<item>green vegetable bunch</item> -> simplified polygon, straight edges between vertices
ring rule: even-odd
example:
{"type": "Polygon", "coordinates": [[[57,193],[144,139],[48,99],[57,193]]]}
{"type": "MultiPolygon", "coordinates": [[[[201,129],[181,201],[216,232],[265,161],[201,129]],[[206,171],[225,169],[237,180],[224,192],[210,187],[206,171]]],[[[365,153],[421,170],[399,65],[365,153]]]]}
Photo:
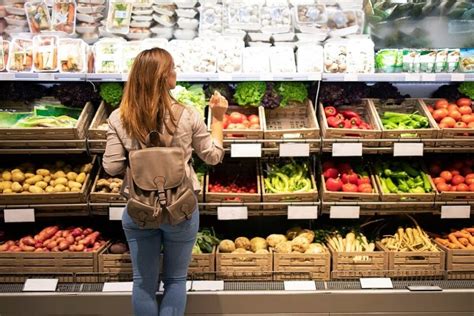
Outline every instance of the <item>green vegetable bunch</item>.
{"type": "Polygon", "coordinates": [[[280,106],[284,107],[291,101],[299,102],[303,102],[308,96],[308,91],[305,84],[300,82],[281,82],[276,85],[276,89],[277,93],[281,96],[280,106]]]}
{"type": "Polygon", "coordinates": [[[202,85],[197,84],[191,85],[183,83],[176,86],[176,88],[171,91],[172,96],[180,103],[188,106],[192,106],[196,108],[204,119],[204,110],[206,106],[206,100],[204,91],[202,85]]]}
{"type": "Polygon", "coordinates": [[[100,95],[105,102],[110,105],[114,107],[116,107],[120,104],[123,94],[123,88],[122,84],[118,83],[102,83],[100,86],[100,95]]]}
{"type": "Polygon", "coordinates": [[[465,95],[472,99],[474,99],[474,82],[464,82],[459,86],[458,91],[465,95]]]}
{"type": "Polygon", "coordinates": [[[400,194],[409,193],[415,193],[422,194],[432,192],[433,190],[429,177],[422,169],[420,165],[415,162],[397,161],[387,162],[377,161],[375,165],[376,174],[380,177],[383,193],[390,193],[400,194]]]}
{"type": "Polygon", "coordinates": [[[266,89],[266,82],[241,82],[236,85],[236,89],[234,95],[234,99],[237,104],[243,106],[259,106],[264,96],[266,89]]]}
{"type": "Polygon", "coordinates": [[[269,193],[285,193],[294,192],[292,193],[308,192],[312,190],[312,184],[309,175],[309,171],[307,163],[299,163],[293,160],[283,165],[273,164],[268,164],[267,177],[264,179],[265,191],[269,193]]]}
{"type": "Polygon", "coordinates": [[[209,228],[204,228],[199,232],[197,234],[196,242],[195,244],[192,251],[193,254],[212,253],[213,247],[219,245],[220,241],[216,236],[215,232],[213,228],[207,229],[209,228]]]}
{"type": "Polygon", "coordinates": [[[430,127],[428,118],[424,116],[417,114],[419,112],[415,112],[411,114],[407,114],[387,111],[383,115],[382,119],[382,123],[385,128],[390,130],[395,129],[417,129],[428,128],[430,127]]]}

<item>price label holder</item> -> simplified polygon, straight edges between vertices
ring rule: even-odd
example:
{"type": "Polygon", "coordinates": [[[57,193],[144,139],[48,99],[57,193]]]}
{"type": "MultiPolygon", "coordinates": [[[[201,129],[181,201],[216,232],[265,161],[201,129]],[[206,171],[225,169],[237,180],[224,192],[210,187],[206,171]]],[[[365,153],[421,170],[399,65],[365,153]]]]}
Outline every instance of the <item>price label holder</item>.
{"type": "Polygon", "coordinates": [[[58,284],[59,279],[26,279],[22,291],[25,292],[55,292],[58,284]]]}
{"type": "Polygon", "coordinates": [[[396,157],[423,156],[424,148],[424,144],[422,143],[394,143],[393,146],[393,156],[396,157]]]}
{"type": "Polygon", "coordinates": [[[465,80],[465,74],[461,73],[455,73],[451,74],[451,81],[456,82],[464,82],[465,80]]]}
{"type": "Polygon", "coordinates": [[[441,218],[444,219],[465,219],[470,218],[471,209],[471,205],[445,205],[441,206],[441,218]]]}
{"type": "Polygon", "coordinates": [[[358,81],[358,74],[356,73],[346,73],[348,74],[344,74],[344,81],[348,81],[352,82],[354,81],[358,81]]]}
{"type": "MultiPolygon", "coordinates": [[[[186,291],[191,291],[192,285],[192,281],[187,281],[186,284],[186,291]]],[[[164,283],[162,282],[160,282],[159,289],[158,291],[160,292],[164,292],[164,283]]]]}
{"type": "Polygon", "coordinates": [[[123,75],[122,73],[122,81],[126,82],[127,80],[128,82],[128,75],[129,77],[128,73],[124,73],[123,75]]]}
{"type": "Polygon", "coordinates": [[[405,81],[410,82],[416,82],[420,81],[420,74],[412,73],[406,73],[405,76],[405,81]]]}
{"type": "Polygon", "coordinates": [[[113,221],[116,220],[121,221],[122,219],[123,214],[124,210],[124,207],[110,207],[109,210],[109,220],[113,221]]]}
{"type": "Polygon", "coordinates": [[[38,73],[38,80],[51,81],[55,80],[55,74],[53,73],[38,73]]]}
{"type": "Polygon", "coordinates": [[[284,290],[287,291],[316,291],[316,285],[314,281],[284,281],[284,290]]]}
{"type": "Polygon", "coordinates": [[[309,157],[310,153],[310,145],[306,143],[281,143],[279,147],[279,156],[282,157],[309,157]]]}
{"type": "Polygon", "coordinates": [[[233,79],[232,74],[230,73],[219,73],[218,75],[218,79],[221,81],[232,81],[233,79]]]}
{"type": "Polygon", "coordinates": [[[330,218],[333,219],[358,219],[360,216],[360,206],[331,206],[330,209],[330,218]]]}
{"type": "Polygon", "coordinates": [[[261,144],[231,144],[231,157],[234,158],[261,158],[262,154],[262,149],[261,144]]]}
{"type": "Polygon", "coordinates": [[[262,73],[264,74],[260,74],[260,77],[259,75],[260,80],[265,81],[273,81],[274,79],[274,77],[272,73],[262,73]]]}
{"type": "Polygon", "coordinates": [[[132,292],[133,286],[133,282],[105,282],[103,286],[102,292],[132,292]]]}
{"type": "Polygon", "coordinates": [[[218,220],[244,220],[248,219],[248,208],[245,206],[229,206],[227,207],[218,207],[217,210],[217,214],[218,220]]]}
{"type": "Polygon", "coordinates": [[[429,73],[427,74],[422,74],[421,77],[421,81],[426,81],[431,82],[436,81],[436,74],[429,73]]]}
{"type": "Polygon", "coordinates": [[[442,288],[438,286],[420,286],[410,285],[406,288],[410,291],[442,291],[442,288]]]}
{"type": "Polygon", "coordinates": [[[332,146],[332,156],[335,157],[361,157],[362,155],[363,150],[362,143],[333,143],[332,146]]]}
{"type": "Polygon", "coordinates": [[[307,77],[309,81],[321,81],[322,79],[322,73],[309,73],[307,77]]]}
{"type": "Polygon", "coordinates": [[[292,205],[288,206],[288,219],[290,220],[311,219],[317,219],[318,217],[318,206],[290,206],[292,205]]]}
{"type": "Polygon", "coordinates": [[[0,73],[0,80],[15,80],[16,78],[15,74],[13,73],[0,73]]]}
{"type": "Polygon", "coordinates": [[[224,289],[224,281],[220,280],[222,281],[193,281],[192,284],[192,291],[223,291],[224,289]]]}
{"type": "Polygon", "coordinates": [[[389,278],[360,278],[360,284],[362,289],[393,289],[393,285],[391,279],[389,278]]]}
{"type": "Polygon", "coordinates": [[[12,223],[31,222],[35,222],[35,212],[33,208],[28,208],[26,209],[4,209],[4,222],[7,223],[12,223]]]}

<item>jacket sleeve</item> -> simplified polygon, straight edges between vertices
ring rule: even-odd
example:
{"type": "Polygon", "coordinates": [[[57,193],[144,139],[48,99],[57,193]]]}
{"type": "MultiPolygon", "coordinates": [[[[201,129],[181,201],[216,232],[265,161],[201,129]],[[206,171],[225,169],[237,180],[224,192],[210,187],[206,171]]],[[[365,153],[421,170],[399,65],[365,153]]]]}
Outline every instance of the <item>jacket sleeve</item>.
{"type": "Polygon", "coordinates": [[[207,127],[204,121],[200,115],[196,110],[193,110],[192,122],[193,124],[192,147],[199,157],[206,163],[210,165],[215,165],[223,161],[224,153],[223,145],[212,139],[211,134],[208,132],[207,127]]]}
{"type": "Polygon", "coordinates": [[[126,150],[123,145],[119,137],[115,128],[109,118],[108,123],[107,140],[105,152],[103,156],[102,164],[105,171],[108,175],[115,176],[124,173],[126,166],[126,150]]]}

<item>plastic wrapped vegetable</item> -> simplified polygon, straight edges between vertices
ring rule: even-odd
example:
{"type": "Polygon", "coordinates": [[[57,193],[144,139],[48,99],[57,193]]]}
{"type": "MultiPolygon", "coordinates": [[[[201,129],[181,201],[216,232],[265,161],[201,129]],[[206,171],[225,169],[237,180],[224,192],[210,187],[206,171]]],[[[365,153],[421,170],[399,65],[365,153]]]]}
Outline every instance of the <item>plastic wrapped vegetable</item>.
{"type": "Polygon", "coordinates": [[[60,38],[58,42],[59,58],[59,71],[62,73],[82,73],[87,71],[87,46],[85,42],[79,39],[60,38]]]}
{"type": "Polygon", "coordinates": [[[45,2],[25,2],[25,8],[29,27],[31,33],[38,33],[42,31],[49,31],[51,28],[51,22],[48,7],[45,2]]]}
{"type": "Polygon", "coordinates": [[[94,44],[95,58],[95,71],[98,73],[120,73],[121,69],[123,46],[123,40],[117,39],[103,39],[94,44]]]}
{"type": "Polygon", "coordinates": [[[34,70],[37,72],[54,72],[58,70],[58,37],[54,36],[39,35],[34,37],[33,42],[34,46],[33,49],[33,56],[34,70]]]}
{"type": "Polygon", "coordinates": [[[113,1],[113,0],[109,2],[109,7],[107,19],[106,28],[107,32],[114,33],[127,34],[129,31],[131,19],[132,4],[133,3],[119,0],[113,1]]]}
{"type": "Polygon", "coordinates": [[[33,68],[33,41],[28,39],[24,39],[16,38],[11,41],[9,58],[7,68],[8,72],[31,72],[33,68]]]}
{"type": "Polygon", "coordinates": [[[74,34],[75,30],[76,6],[74,1],[66,0],[55,0],[52,11],[52,30],[57,31],[64,32],[70,35],[74,34]]]}

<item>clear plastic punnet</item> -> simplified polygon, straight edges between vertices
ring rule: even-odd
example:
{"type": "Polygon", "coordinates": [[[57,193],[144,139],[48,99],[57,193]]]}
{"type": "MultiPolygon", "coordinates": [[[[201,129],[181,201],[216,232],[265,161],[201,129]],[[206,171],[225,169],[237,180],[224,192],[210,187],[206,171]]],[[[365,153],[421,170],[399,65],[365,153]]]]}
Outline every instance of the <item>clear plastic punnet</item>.
{"type": "Polygon", "coordinates": [[[347,40],[339,39],[330,39],[325,43],[324,48],[324,72],[329,73],[344,73],[349,72],[348,67],[349,43],[347,40]]]}
{"type": "Polygon", "coordinates": [[[87,52],[88,46],[83,40],[79,39],[63,38],[59,38],[58,42],[59,68],[60,73],[83,73],[87,72],[87,52]]]}
{"type": "Polygon", "coordinates": [[[361,34],[363,30],[364,22],[364,14],[362,10],[342,10],[338,8],[334,7],[327,8],[327,13],[328,17],[327,26],[329,29],[329,35],[333,37],[342,36],[347,36],[353,34],[361,34]]]}
{"type": "Polygon", "coordinates": [[[193,42],[185,40],[173,40],[169,42],[169,51],[173,57],[175,65],[176,71],[179,73],[194,73],[194,64],[196,64],[198,56],[194,56],[191,54],[192,50],[191,46],[193,42]]]}
{"type": "Polygon", "coordinates": [[[243,73],[270,73],[270,52],[269,47],[246,47],[243,51],[243,73]]]}
{"type": "Polygon", "coordinates": [[[374,52],[374,44],[372,40],[368,38],[358,38],[356,37],[347,39],[349,48],[348,55],[348,72],[355,73],[374,73],[375,69],[374,52]]]}
{"type": "Polygon", "coordinates": [[[221,34],[223,30],[223,6],[219,4],[211,5],[204,3],[200,8],[200,15],[199,36],[217,36],[221,34]]]}
{"type": "Polygon", "coordinates": [[[95,73],[121,73],[123,45],[125,41],[122,39],[101,39],[94,44],[95,64],[95,73]]]}
{"type": "Polygon", "coordinates": [[[295,28],[299,30],[304,33],[312,33],[320,31],[324,31],[323,27],[327,22],[328,18],[325,5],[305,4],[301,4],[294,7],[295,24],[295,28]]]}
{"type": "Polygon", "coordinates": [[[244,41],[238,38],[232,37],[221,37],[216,39],[217,53],[217,71],[220,73],[238,73],[242,72],[242,66],[243,50],[245,46],[244,41]]]}
{"type": "Polygon", "coordinates": [[[125,73],[129,73],[133,64],[134,61],[137,56],[142,50],[141,42],[135,41],[131,41],[129,42],[123,43],[123,50],[122,57],[123,55],[122,62],[123,60],[122,67],[122,72],[125,73]]]}
{"type": "Polygon", "coordinates": [[[31,33],[39,33],[43,31],[51,31],[51,21],[48,7],[45,2],[26,2],[24,6],[27,17],[29,28],[31,33]]]}
{"type": "Polygon", "coordinates": [[[59,70],[58,63],[58,37],[49,35],[38,35],[33,38],[33,70],[36,72],[56,72],[59,70]]]}
{"type": "Polygon", "coordinates": [[[260,14],[261,24],[261,28],[262,32],[267,33],[277,34],[282,33],[289,33],[292,29],[292,18],[291,9],[287,6],[262,6],[260,14]]]}
{"type": "Polygon", "coordinates": [[[253,31],[260,30],[261,26],[260,15],[260,7],[258,4],[242,3],[230,3],[226,8],[227,14],[226,18],[227,18],[229,28],[235,29],[239,29],[249,31],[253,31]]]}
{"type": "Polygon", "coordinates": [[[127,34],[129,32],[131,17],[132,3],[130,2],[119,0],[111,0],[109,3],[109,7],[106,26],[106,30],[111,33],[127,34]]]}
{"type": "Polygon", "coordinates": [[[7,67],[8,72],[33,72],[33,42],[31,39],[15,38],[11,41],[10,48],[9,57],[7,67]]]}
{"type": "Polygon", "coordinates": [[[10,46],[10,42],[2,39],[2,37],[0,37],[0,71],[5,71],[8,62],[9,50],[10,46]]]}
{"type": "Polygon", "coordinates": [[[270,64],[272,73],[296,73],[296,68],[294,51],[292,47],[284,46],[279,46],[275,47],[270,47],[270,64]]]}
{"type": "Polygon", "coordinates": [[[190,51],[191,53],[188,58],[191,60],[193,68],[193,72],[200,73],[215,73],[217,69],[217,44],[216,40],[211,39],[199,38],[195,38],[190,44],[190,51]]]}
{"type": "Polygon", "coordinates": [[[76,19],[76,5],[74,1],[68,0],[55,0],[53,5],[52,12],[52,30],[55,31],[63,32],[69,35],[73,35],[75,31],[76,19]]]}
{"type": "Polygon", "coordinates": [[[324,51],[322,46],[315,43],[304,43],[300,45],[299,44],[296,55],[297,68],[298,72],[303,73],[320,73],[323,71],[324,55],[324,51]]]}

